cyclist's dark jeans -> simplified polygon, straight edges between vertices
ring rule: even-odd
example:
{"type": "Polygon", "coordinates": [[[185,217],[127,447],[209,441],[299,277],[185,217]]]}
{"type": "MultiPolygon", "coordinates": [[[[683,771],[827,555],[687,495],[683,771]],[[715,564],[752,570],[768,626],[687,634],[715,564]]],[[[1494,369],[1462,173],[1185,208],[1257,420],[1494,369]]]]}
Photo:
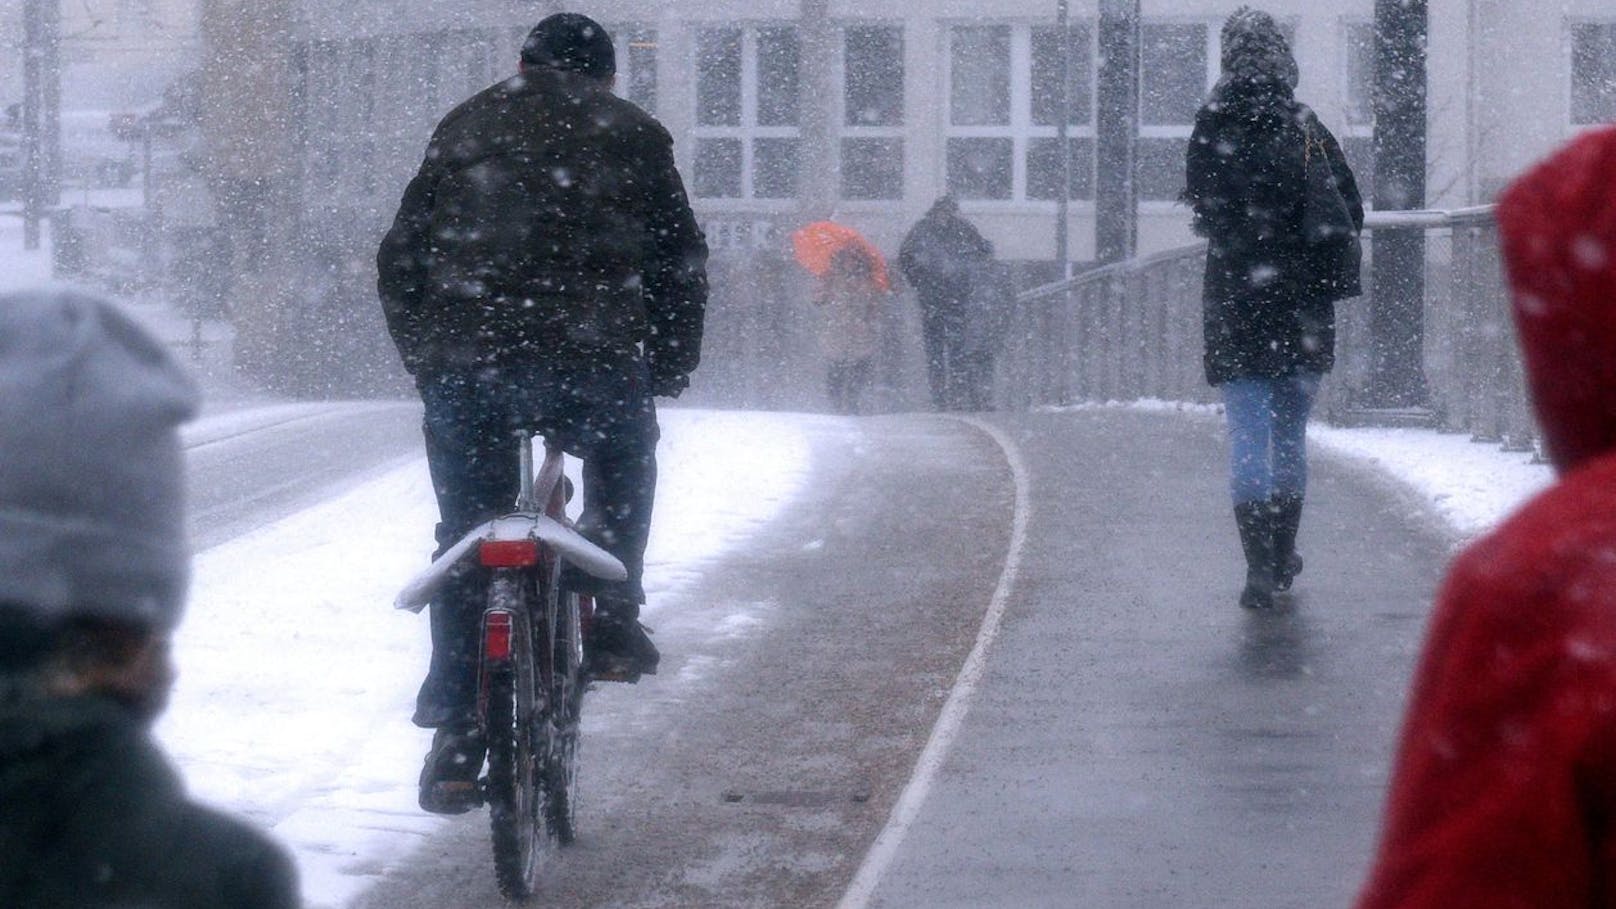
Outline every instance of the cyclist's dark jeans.
{"type": "MultiPolygon", "coordinates": [[[[623,562],[629,572],[626,582],[607,582],[569,571],[562,583],[605,600],[643,602],[643,561],[654,499],[658,429],[645,364],[635,355],[607,364],[596,354],[585,362],[553,363],[437,375],[417,379],[425,407],[424,431],[430,471],[440,509],[437,539],[440,553],[481,522],[508,510],[515,500],[518,478],[516,433],[532,428],[583,461],[584,509],[579,529],[623,562]]],[[[487,596],[483,572],[467,571],[453,577],[431,604],[432,662],[418,696],[415,723],[428,728],[468,721],[474,716],[479,620],[487,596]]]]}

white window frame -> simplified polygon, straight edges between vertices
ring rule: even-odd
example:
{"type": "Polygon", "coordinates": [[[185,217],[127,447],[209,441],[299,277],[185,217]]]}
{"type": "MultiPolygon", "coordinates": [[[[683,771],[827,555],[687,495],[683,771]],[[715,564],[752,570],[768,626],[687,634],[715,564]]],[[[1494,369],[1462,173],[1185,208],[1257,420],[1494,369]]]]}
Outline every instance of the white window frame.
{"type": "MultiPolygon", "coordinates": [[[[797,198],[755,197],[754,139],[794,139],[801,143],[800,110],[798,126],[759,126],[757,122],[759,91],[758,66],[758,32],[767,28],[790,28],[797,33],[800,54],[802,30],[797,22],[788,20],[761,20],[727,23],[705,22],[692,26],[689,100],[692,129],[692,151],[701,140],[733,138],[741,140],[741,196],[697,196],[701,203],[745,203],[784,209],[797,204],[797,198]],[[711,30],[740,30],[741,37],[741,126],[721,126],[703,125],[700,121],[699,70],[700,33],[711,30]]],[[[803,68],[799,55],[799,87],[803,68]]],[[[802,189],[799,176],[798,195],[802,189]]]]}
{"type": "MultiPolygon", "coordinates": [[[[1032,33],[1036,29],[1059,27],[1053,19],[1032,20],[953,20],[945,23],[943,56],[945,74],[941,103],[949,110],[945,117],[942,167],[946,184],[948,140],[958,138],[1010,138],[1012,142],[1012,172],[1011,195],[1006,199],[961,198],[959,204],[973,210],[989,210],[1003,208],[1056,210],[1057,200],[1029,199],[1027,158],[1033,138],[1058,139],[1058,125],[1035,125],[1032,113],[1032,33]],[[1010,123],[1005,125],[981,126],[962,126],[952,123],[952,104],[954,45],[956,28],[1010,27],[1010,123]]],[[[1096,139],[1098,35],[1098,23],[1096,19],[1074,17],[1070,24],[1088,28],[1092,69],[1089,75],[1090,116],[1088,124],[1069,124],[1067,140],[1096,139]]],[[[1092,205],[1094,201],[1074,198],[1068,201],[1073,206],[1092,205]]]]}
{"type": "Polygon", "coordinates": [[[832,114],[836,128],[834,142],[838,173],[836,195],[841,204],[854,208],[884,209],[907,198],[912,181],[908,173],[912,144],[907,138],[911,116],[909,108],[908,61],[903,59],[904,82],[900,88],[902,99],[902,122],[895,126],[850,125],[847,120],[846,99],[847,78],[846,37],[849,28],[889,28],[897,30],[906,50],[909,36],[903,20],[851,20],[838,23],[835,56],[835,80],[836,88],[832,114]],[[897,197],[874,199],[853,199],[842,195],[841,176],[843,139],[896,139],[901,143],[902,159],[900,192],[897,197]]]}

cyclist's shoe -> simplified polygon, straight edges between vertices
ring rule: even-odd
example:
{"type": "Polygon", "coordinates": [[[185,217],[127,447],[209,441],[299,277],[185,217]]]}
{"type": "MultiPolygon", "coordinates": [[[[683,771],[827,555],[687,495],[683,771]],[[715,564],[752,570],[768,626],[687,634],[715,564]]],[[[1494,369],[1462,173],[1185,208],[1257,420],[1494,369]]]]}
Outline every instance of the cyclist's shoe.
{"type": "Polygon", "coordinates": [[[459,815],[478,807],[482,801],[478,780],[485,754],[485,745],[476,730],[456,727],[442,727],[435,731],[431,748],[426,757],[419,784],[419,805],[425,811],[436,814],[459,815]]]}
{"type": "Polygon", "coordinates": [[[595,681],[637,682],[641,676],[655,674],[661,656],[649,636],[649,629],[637,620],[637,604],[621,612],[597,605],[586,647],[584,673],[595,681]]]}

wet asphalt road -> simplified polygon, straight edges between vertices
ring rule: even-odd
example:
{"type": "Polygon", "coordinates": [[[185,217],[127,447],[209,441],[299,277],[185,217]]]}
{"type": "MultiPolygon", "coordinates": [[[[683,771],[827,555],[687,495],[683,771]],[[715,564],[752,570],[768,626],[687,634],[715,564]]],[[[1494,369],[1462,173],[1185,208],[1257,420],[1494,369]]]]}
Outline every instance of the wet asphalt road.
{"type": "Polygon", "coordinates": [[[273,405],[211,415],[182,430],[189,476],[190,531],[194,548],[199,551],[307,508],[407,460],[422,457],[420,405],[401,402],[356,402],[273,405]]]}
{"type": "MultiPolygon", "coordinates": [[[[970,708],[907,834],[846,906],[1296,907],[1346,905],[1368,858],[1407,675],[1448,545],[1418,508],[1360,469],[1318,458],[1300,545],[1309,561],[1289,609],[1253,616],[1233,605],[1242,570],[1224,485],[1222,425],[1208,418],[1113,411],[993,417],[1027,470],[1030,506],[1019,574],[970,708]]],[[[579,843],[549,860],[540,906],[832,906],[842,897],[907,782],[979,628],[1006,560],[1016,496],[1005,452],[983,431],[947,417],[912,416],[815,423],[813,487],[741,552],[704,568],[687,608],[657,616],[663,674],[638,686],[606,686],[588,700],[579,843]]],[[[450,821],[358,905],[369,907],[497,907],[483,812],[450,821]]],[[[252,458],[270,510],[290,508],[356,473],[309,475],[252,458]]],[[[375,453],[418,454],[417,420],[400,409],[371,415],[375,453]]],[[[288,438],[278,460],[306,465],[295,453],[323,443],[288,438]]],[[[227,503],[197,482],[199,505],[227,503]]],[[[337,424],[347,437],[362,422],[351,412],[337,424]]],[[[201,519],[202,537],[229,529],[201,519]]]]}
{"type": "Polygon", "coordinates": [[[921,813],[865,904],[886,907],[1315,907],[1348,905],[1369,859],[1410,666],[1449,542],[1433,532],[1414,506],[1359,469],[1316,457],[1299,547],[1308,561],[1288,608],[1265,614],[1244,613],[1234,603],[1243,572],[1223,477],[1222,426],[1213,420],[1119,411],[999,418],[1027,462],[1032,505],[1025,562],[976,699],[921,813]]]}
{"type": "MultiPolygon", "coordinates": [[[[834,903],[896,796],[974,635],[1005,550],[1011,503],[1002,457],[987,438],[942,418],[896,418],[814,425],[814,489],[751,543],[743,554],[709,569],[678,615],[658,614],[655,637],[664,655],[661,674],[636,686],[603,686],[586,701],[579,842],[551,860],[539,905],[577,907],[819,906],[834,903]]],[[[359,905],[369,908],[500,906],[490,866],[486,813],[456,820],[359,905]]]]}

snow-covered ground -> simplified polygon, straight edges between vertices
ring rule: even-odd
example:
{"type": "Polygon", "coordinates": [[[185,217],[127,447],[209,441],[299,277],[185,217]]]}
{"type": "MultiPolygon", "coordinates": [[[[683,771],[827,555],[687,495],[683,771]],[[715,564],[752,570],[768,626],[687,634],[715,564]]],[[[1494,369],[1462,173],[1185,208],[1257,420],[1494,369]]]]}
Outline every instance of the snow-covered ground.
{"type": "MultiPolygon", "coordinates": [[[[1506,452],[1497,445],[1472,442],[1467,436],[1408,428],[1338,428],[1315,422],[1309,426],[1308,437],[1315,452],[1350,459],[1379,471],[1389,480],[1429,507],[1459,541],[1469,539],[1491,529],[1526,500],[1549,486],[1554,477],[1552,467],[1534,460],[1530,453],[1506,452]]],[[[1151,400],[1088,404],[1054,409],[1073,411],[1100,408],[1118,408],[1222,420],[1222,406],[1151,400]]]]}
{"type": "MultiPolygon", "coordinates": [[[[342,906],[437,825],[415,805],[414,777],[429,736],[406,723],[427,654],[426,618],[389,610],[394,594],[428,557],[435,507],[424,462],[409,464],[319,506],[199,554],[188,616],[177,641],[176,658],[182,672],[173,704],[157,731],[200,798],[255,817],[295,851],[310,906],[342,906]]],[[[756,530],[801,489],[809,467],[806,422],[824,417],[664,410],[658,514],[647,559],[648,621],[661,609],[673,609],[704,563],[756,530]]]]}

